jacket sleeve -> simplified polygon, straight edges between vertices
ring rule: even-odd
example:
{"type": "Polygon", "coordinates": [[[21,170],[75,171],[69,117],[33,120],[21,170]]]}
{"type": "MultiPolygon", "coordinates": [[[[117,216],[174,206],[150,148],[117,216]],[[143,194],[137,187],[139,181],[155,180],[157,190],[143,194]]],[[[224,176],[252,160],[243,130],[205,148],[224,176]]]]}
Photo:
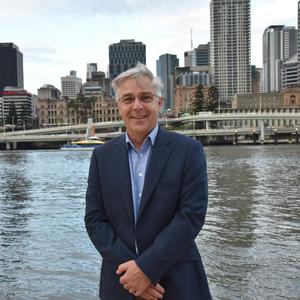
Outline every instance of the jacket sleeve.
{"type": "Polygon", "coordinates": [[[135,260],[138,265],[149,278],[153,282],[157,282],[164,273],[183,256],[188,249],[193,246],[193,242],[204,224],[207,207],[208,197],[207,172],[206,162],[203,148],[200,143],[193,143],[186,154],[183,173],[182,184],[180,189],[178,209],[170,223],[159,233],[154,242],[148,249],[138,256],[135,260]]]}
{"type": "Polygon", "coordinates": [[[112,226],[109,222],[107,218],[103,201],[101,189],[101,182],[98,167],[99,165],[97,161],[96,152],[94,151],[91,158],[88,180],[88,185],[86,193],[86,200],[85,225],[89,236],[96,249],[98,250],[102,257],[109,261],[113,261],[116,265],[135,258],[136,254],[117,236],[112,226]]]}

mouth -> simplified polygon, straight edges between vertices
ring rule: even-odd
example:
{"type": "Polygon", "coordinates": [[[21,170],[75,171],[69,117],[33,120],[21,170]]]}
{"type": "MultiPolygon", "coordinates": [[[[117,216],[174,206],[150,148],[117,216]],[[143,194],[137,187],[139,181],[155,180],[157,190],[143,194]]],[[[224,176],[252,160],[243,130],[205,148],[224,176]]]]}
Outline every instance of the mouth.
{"type": "Polygon", "coordinates": [[[142,116],[131,116],[132,119],[134,119],[138,120],[146,118],[146,116],[144,115],[142,116]]]}

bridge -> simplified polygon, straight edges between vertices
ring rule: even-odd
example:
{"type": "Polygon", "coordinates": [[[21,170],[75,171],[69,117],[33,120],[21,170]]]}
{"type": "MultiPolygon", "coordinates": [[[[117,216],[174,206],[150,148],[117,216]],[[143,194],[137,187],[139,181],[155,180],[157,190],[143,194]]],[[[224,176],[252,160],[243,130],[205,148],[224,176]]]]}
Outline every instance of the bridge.
{"type": "MultiPolygon", "coordinates": [[[[272,136],[273,141],[281,135],[290,136],[289,141],[292,137],[298,143],[298,138],[300,127],[300,112],[254,113],[217,113],[205,112],[178,118],[163,118],[159,119],[159,123],[168,130],[172,130],[196,138],[207,137],[211,138],[218,137],[224,137],[237,144],[250,138],[254,141],[258,140],[262,143],[266,142],[265,136],[272,136]],[[202,122],[203,129],[197,129],[197,124],[202,122]]],[[[29,130],[4,132],[0,134],[0,143],[6,143],[6,149],[17,149],[17,143],[42,142],[68,143],[72,141],[85,138],[87,125],[85,124],[77,124],[77,125],[53,127],[29,130]]],[[[115,121],[113,122],[107,122],[93,123],[97,131],[97,136],[106,140],[110,139],[119,135],[125,130],[123,121],[115,121]]]]}

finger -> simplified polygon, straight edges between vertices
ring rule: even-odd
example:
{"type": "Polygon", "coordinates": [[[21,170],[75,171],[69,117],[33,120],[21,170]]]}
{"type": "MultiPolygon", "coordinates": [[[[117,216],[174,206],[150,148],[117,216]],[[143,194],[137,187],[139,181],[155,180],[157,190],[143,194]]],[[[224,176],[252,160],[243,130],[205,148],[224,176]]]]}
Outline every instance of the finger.
{"type": "Polygon", "coordinates": [[[162,293],[158,292],[154,287],[150,286],[149,286],[147,290],[146,290],[150,296],[151,295],[153,298],[158,299],[162,299],[163,297],[162,293]]]}
{"type": "Polygon", "coordinates": [[[116,269],[116,274],[120,275],[120,274],[124,273],[127,269],[128,268],[127,264],[128,265],[127,263],[124,263],[119,265],[117,271],[116,269]]]}
{"type": "Polygon", "coordinates": [[[157,300],[157,298],[152,296],[148,291],[148,289],[145,291],[144,292],[141,296],[143,299],[148,300],[157,300]]]}
{"type": "Polygon", "coordinates": [[[162,295],[165,291],[165,289],[158,283],[154,284],[156,285],[152,285],[155,289],[156,290],[160,293],[162,293],[162,295]]]}
{"type": "Polygon", "coordinates": [[[127,291],[130,293],[134,295],[135,295],[135,290],[132,288],[131,288],[127,291]]]}

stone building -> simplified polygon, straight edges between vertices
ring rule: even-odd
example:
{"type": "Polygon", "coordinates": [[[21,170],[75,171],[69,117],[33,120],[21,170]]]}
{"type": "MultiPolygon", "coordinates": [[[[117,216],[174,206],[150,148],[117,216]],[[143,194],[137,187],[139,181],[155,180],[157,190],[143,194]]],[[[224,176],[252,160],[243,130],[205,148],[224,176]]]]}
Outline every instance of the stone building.
{"type": "MultiPolygon", "coordinates": [[[[37,104],[38,127],[58,126],[69,125],[73,124],[82,123],[80,118],[72,108],[68,108],[68,100],[64,98],[65,99],[38,99],[37,104]]],[[[116,101],[114,99],[106,97],[105,96],[104,92],[98,92],[91,95],[96,98],[95,104],[90,113],[93,118],[94,122],[104,122],[115,121],[120,120],[116,101]]]]}
{"type": "Polygon", "coordinates": [[[278,92],[263,93],[241,94],[234,95],[232,98],[232,109],[260,109],[283,108],[295,108],[300,107],[300,88],[288,88],[278,92]]]}

